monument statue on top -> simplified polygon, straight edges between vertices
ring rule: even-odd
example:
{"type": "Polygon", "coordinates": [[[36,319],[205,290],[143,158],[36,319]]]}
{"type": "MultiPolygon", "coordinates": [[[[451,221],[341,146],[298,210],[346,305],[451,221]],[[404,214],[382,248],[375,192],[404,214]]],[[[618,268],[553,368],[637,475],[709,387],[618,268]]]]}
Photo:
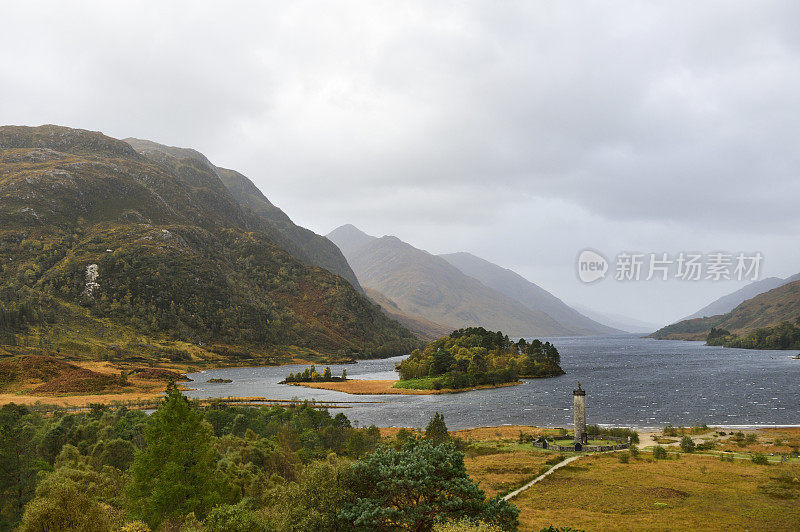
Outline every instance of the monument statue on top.
{"type": "Polygon", "coordinates": [[[580,382],[578,382],[578,388],[573,391],[574,403],[574,442],[577,444],[586,445],[588,441],[586,426],[586,405],[585,400],[586,392],[581,387],[580,382]]]}

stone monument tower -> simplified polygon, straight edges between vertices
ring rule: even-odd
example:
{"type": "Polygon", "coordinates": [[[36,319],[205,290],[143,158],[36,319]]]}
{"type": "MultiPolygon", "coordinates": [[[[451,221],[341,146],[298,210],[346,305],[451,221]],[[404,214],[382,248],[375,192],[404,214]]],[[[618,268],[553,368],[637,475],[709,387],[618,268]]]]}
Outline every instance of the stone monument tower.
{"type": "Polygon", "coordinates": [[[581,387],[580,382],[578,382],[578,388],[573,391],[574,401],[574,442],[585,445],[588,440],[586,428],[586,407],[585,400],[586,392],[581,387]]]}

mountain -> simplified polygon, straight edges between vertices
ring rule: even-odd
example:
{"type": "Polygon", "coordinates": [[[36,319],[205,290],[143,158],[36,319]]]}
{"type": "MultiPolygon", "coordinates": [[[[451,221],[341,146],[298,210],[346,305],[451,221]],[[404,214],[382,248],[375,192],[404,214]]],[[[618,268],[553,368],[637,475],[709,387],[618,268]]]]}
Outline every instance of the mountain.
{"type": "Polygon", "coordinates": [[[414,316],[404,313],[396,303],[384,295],[373,289],[367,288],[365,292],[369,299],[381,306],[382,310],[391,318],[397,321],[407,328],[419,338],[426,341],[432,341],[446,335],[452,333],[452,328],[439,324],[418,316],[414,316]]]}
{"type": "Polygon", "coordinates": [[[606,326],[626,332],[638,334],[649,334],[660,326],[657,324],[638,320],[625,315],[607,312],[600,312],[581,305],[572,304],[573,307],[584,315],[606,326]]]}
{"type": "Polygon", "coordinates": [[[521,303],[531,310],[544,312],[561,325],[572,331],[576,335],[612,334],[623,332],[618,329],[606,326],[583,315],[567,305],[550,293],[511,270],[504,268],[466,252],[438,255],[467,275],[476,279],[485,285],[521,303]]]}
{"type": "Polygon", "coordinates": [[[335,243],[346,257],[361,248],[377,240],[377,237],[368,235],[351,224],[346,224],[337,228],[328,234],[327,238],[335,243]]]}
{"type": "Polygon", "coordinates": [[[743,302],[760,294],[794,281],[800,280],[800,273],[785,279],[771,277],[753,282],[738,290],[722,297],[714,301],[693,314],[680,321],[724,314],[731,311],[743,302]]]}
{"type": "Polygon", "coordinates": [[[420,344],[406,328],[388,318],[346,279],[292,255],[291,239],[261,214],[237,200],[220,177],[218,169],[195,151],[167,151],[139,142],[140,154],[128,143],[91,131],[49,125],[37,127],[0,126],[0,273],[0,351],[9,354],[57,354],[77,360],[102,358],[111,361],[186,362],[222,364],[265,363],[322,355],[370,357],[403,353],[420,344]]]}
{"type": "Polygon", "coordinates": [[[577,334],[574,330],[560,324],[544,312],[530,309],[519,302],[469,276],[442,258],[416,248],[392,236],[372,237],[351,226],[344,226],[327,235],[344,253],[362,285],[367,289],[375,290],[394,302],[405,315],[418,316],[453,329],[471,326],[481,326],[493,330],[500,330],[512,336],[557,336],[577,334]]]}
{"type": "Polygon", "coordinates": [[[660,339],[705,339],[712,328],[721,329],[737,335],[745,334],[760,328],[773,327],[787,321],[794,324],[800,324],[800,279],[783,285],[758,295],[743,302],[727,313],[713,316],[685,320],[665,327],[655,332],[650,336],[660,339]]]}
{"type": "Polygon", "coordinates": [[[266,222],[270,226],[266,230],[270,238],[294,256],[307,264],[319,266],[346,279],[357,289],[361,290],[356,277],[340,250],[330,240],[296,224],[280,209],[272,204],[264,195],[247,177],[236,171],[215,166],[201,153],[195,150],[162,145],[151,141],[127,137],[124,141],[131,145],[137,152],[161,164],[171,165],[174,169],[176,162],[187,159],[193,160],[214,173],[238,203],[266,222]]]}

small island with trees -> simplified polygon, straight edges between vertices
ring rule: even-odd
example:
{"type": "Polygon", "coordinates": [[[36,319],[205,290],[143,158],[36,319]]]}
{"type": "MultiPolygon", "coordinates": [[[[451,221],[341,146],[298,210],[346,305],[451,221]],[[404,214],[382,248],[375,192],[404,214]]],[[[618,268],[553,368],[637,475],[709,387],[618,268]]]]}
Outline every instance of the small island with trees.
{"type": "Polygon", "coordinates": [[[328,382],[342,382],[347,381],[347,374],[346,369],[343,370],[341,377],[337,377],[333,376],[330,367],[325,367],[322,374],[318,373],[314,365],[312,365],[301,372],[296,373],[298,374],[291,373],[279,384],[290,384],[313,383],[319,382],[323,383],[328,382]]]}
{"type": "Polygon", "coordinates": [[[463,392],[471,390],[520,384],[520,378],[546,378],[566,374],[560,365],[560,356],[556,347],[548,342],[519,340],[515,342],[500,331],[489,331],[481,327],[470,327],[457,330],[418,349],[396,366],[400,380],[369,380],[340,378],[331,376],[329,367],[320,376],[312,366],[298,374],[290,374],[282,383],[334,390],[354,394],[430,394],[463,392]]]}
{"type": "Polygon", "coordinates": [[[413,351],[410,356],[397,365],[401,380],[394,385],[399,388],[436,389],[463,389],[486,385],[497,385],[517,382],[519,378],[544,378],[566,374],[560,366],[560,356],[556,347],[549,343],[535,339],[529,343],[523,338],[514,343],[501,332],[488,331],[482,327],[469,327],[454,331],[449,335],[427,344],[424,348],[413,351]]]}

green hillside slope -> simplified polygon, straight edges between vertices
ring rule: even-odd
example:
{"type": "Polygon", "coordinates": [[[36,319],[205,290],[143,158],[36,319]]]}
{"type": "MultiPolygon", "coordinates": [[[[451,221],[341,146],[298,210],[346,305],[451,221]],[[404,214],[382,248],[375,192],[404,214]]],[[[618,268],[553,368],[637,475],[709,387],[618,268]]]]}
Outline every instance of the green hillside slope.
{"type": "Polygon", "coordinates": [[[733,338],[743,338],[760,331],[756,336],[764,338],[779,331],[769,330],[782,325],[781,334],[787,330],[792,334],[792,329],[800,325],[800,281],[794,281],[760,294],[743,302],[728,313],[709,317],[686,320],[667,326],[652,334],[651,337],[662,339],[681,339],[704,340],[708,338],[711,330],[715,328],[716,343],[720,345],[728,345],[736,347],[796,347],[791,341],[786,345],[774,345],[770,342],[757,340],[750,342],[734,341],[733,338]],[[724,336],[731,336],[730,340],[724,340],[724,336]]]}
{"type": "Polygon", "coordinates": [[[10,353],[46,352],[85,358],[114,360],[132,358],[154,361],[212,361],[216,363],[266,363],[319,354],[365,357],[404,353],[419,343],[409,332],[386,316],[340,276],[297,259],[272,238],[275,229],[248,208],[242,208],[213,170],[197,158],[143,156],[128,144],[94,132],[51,126],[33,128],[8,126],[0,128],[0,350],[10,353]]]}

